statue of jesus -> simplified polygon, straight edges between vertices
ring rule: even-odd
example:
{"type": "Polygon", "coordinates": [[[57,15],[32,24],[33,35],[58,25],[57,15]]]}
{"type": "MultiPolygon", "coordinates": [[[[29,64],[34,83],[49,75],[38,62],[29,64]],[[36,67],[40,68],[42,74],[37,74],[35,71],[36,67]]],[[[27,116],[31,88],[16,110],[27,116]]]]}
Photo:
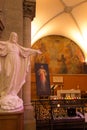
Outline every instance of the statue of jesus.
{"type": "Polygon", "coordinates": [[[18,37],[17,33],[13,32],[12,32],[8,41],[0,41],[0,98],[0,104],[1,108],[7,110],[11,110],[19,108],[23,106],[23,101],[17,95],[20,90],[25,82],[25,78],[29,67],[30,61],[29,59],[30,55],[34,54],[36,53],[41,54],[41,52],[40,50],[30,49],[32,48],[27,48],[23,47],[18,44],[18,37]]]}

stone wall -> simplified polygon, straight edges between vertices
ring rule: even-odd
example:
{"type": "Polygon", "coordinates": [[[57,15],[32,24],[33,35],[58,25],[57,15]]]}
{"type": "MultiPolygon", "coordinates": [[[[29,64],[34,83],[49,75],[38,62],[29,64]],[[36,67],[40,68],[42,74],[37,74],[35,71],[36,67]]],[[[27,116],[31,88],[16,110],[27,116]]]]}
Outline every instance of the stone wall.
{"type": "Polygon", "coordinates": [[[19,36],[19,43],[22,44],[23,40],[23,1],[21,0],[8,0],[10,1],[6,0],[4,2],[3,9],[2,8],[4,19],[3,17],[4,22],[4,26],[5,26],[1,39],[3,39],[7,40],[9,36],[9,34],[13,31],[17,32],[19,36]]]}

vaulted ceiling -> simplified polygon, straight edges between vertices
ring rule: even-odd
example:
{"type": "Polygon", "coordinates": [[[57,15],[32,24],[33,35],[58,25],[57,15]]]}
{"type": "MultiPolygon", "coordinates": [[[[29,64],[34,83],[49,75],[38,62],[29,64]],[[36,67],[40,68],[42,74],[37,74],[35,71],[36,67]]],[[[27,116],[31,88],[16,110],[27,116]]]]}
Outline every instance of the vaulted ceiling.
{"type": "Polygon", "coordinates": [[[79,45],[83,52],[84,52],[85,58],[87,61],[87,0],[36,0],[36,15],[32,22],[31,27],[32,25],[31,30],[32,31],[31,33],[32,39],[31,37],[32,43],[32,44],[36,42],[39,39],[45,36],[50,35],[59,35],[64,36],[74,41],[75,43],[79,45]]]}

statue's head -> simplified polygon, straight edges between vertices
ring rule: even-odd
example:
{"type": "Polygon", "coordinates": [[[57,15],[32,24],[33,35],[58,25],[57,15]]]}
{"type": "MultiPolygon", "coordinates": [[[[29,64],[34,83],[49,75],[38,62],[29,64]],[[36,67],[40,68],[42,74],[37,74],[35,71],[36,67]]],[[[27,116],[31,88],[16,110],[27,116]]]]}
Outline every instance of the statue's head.
{"type": "Polygon", "coordinates": [[[17,33],[13,32],[11,32],[9,39],[9,41],[13,43],[17,43],[18,41],[18,37],[17,33]]]}

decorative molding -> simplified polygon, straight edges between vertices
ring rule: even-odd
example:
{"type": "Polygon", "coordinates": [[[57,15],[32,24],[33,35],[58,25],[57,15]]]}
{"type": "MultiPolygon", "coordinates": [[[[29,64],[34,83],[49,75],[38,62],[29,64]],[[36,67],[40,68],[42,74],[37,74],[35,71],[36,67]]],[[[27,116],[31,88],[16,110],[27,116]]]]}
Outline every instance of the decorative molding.
{"type": "Polygon", "coordinates": [[[3,31],[4,30],[4,26],[1,20],[0,21],[0,31],[3,31]]]}
{"type": "Polygon", "coordinates": [[[1,33],[4,29],[3,16],[3,14],[1,10],[0,11],[0,31],[1,33]]]}
{"type": "Polygon", "coordinates": [[[64,12],[68,13],[72,13],[71,12],[73,8],[69,6],[65,6],[64,11],[64,12]]]}
{"type": "Polygon", "coordinates": [[[32,21],[35,16],[36,2],[28,1],[24,1],[23,4],[23,9],[24,17],[29,17],[32,21]]]}

